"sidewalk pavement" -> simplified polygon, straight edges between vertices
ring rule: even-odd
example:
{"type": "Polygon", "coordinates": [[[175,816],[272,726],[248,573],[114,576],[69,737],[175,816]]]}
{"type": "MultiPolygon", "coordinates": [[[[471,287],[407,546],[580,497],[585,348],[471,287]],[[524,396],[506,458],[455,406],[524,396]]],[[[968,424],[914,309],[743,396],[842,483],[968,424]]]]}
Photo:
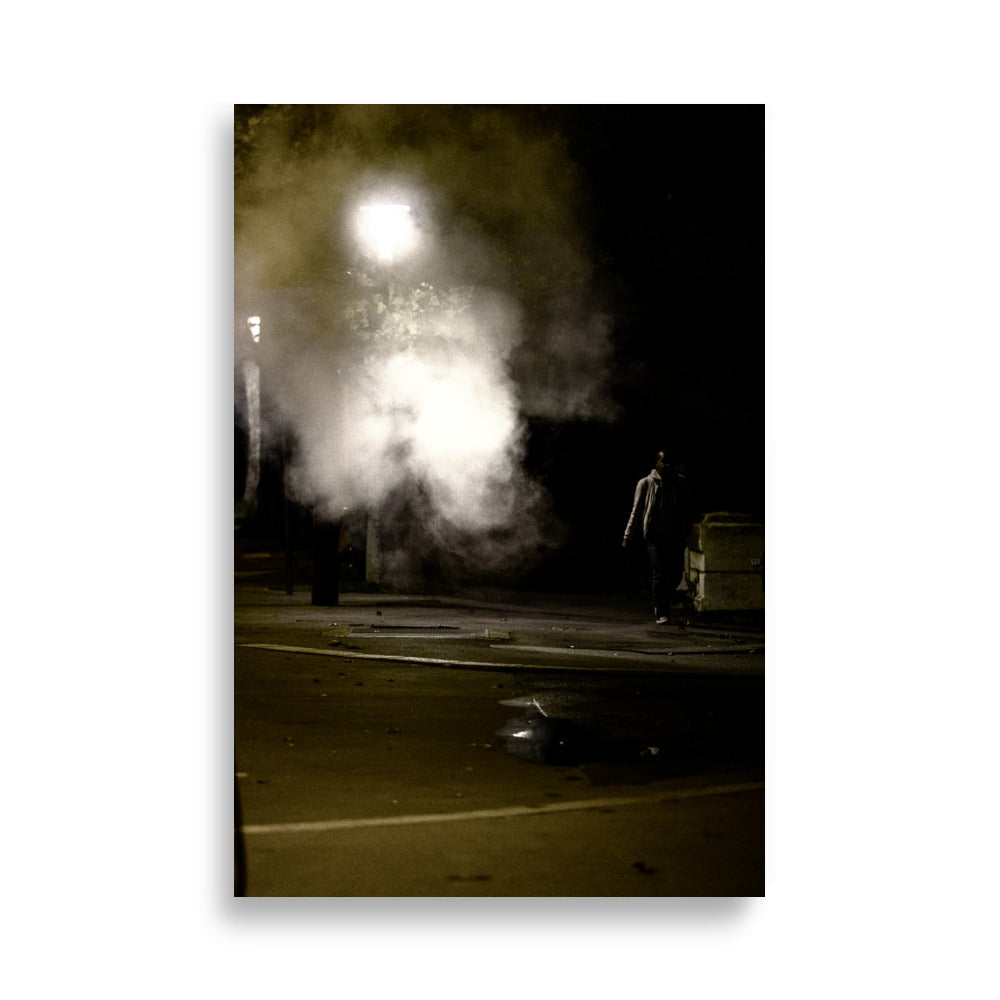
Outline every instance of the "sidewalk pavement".
{"type": "Polygon", "coordinates": [[[685,624],[656,625],[642,595],[574,594],[482,590],[465,594],[404,594],[343,591],[336,606],[312,605],[310,587],[297,584],[290,595],[282,585],[237,573],[234,589],[234,635],[236,643],[343,657],[352,660],[387,660],[469,668],[546,669],[600,671],[764,673],[764,613],[737,612],[708,615],[685,611],[678,603],[671,615],[685,624]]]}

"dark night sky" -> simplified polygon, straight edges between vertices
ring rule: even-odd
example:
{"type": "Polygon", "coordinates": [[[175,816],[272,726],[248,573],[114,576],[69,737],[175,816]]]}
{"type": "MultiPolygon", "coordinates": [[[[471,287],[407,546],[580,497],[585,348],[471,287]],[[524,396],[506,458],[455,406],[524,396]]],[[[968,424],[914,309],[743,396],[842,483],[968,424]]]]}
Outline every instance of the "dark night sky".
{"type": "MultiPolygon", "coordinates": [[[[611,380],[622,418],[612,429],[590,427],[572,436],[573,465],[589,439],[601,443],[600,464],[618,481],[645,467],[649,452],[662,440],[686,466],[702,510],[737,509],[763,515],[764,443],[764,125],[762,106],[630,106],[571,106],[557,112],[576,159],[585,169],[593,195],[588,225],[598,263],[597,278],[611,296],[614,319],[615,370],[611,380]]],[[[602,488],[600,504],[614,503],[602,488]]],[[[577,478],[565,469],[554,478],[577,478]]]]}

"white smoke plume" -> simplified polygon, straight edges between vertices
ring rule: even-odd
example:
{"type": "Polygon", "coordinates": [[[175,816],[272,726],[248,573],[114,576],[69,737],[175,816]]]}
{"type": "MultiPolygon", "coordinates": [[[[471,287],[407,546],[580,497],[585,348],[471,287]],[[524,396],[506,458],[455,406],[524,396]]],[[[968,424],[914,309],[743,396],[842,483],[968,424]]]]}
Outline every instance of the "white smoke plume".
{"type": "Polygon", "coordinates": [[[272,106],[237,116],[235,201],[236,361],[253,352],[260,364],[263,393],[293,444],[287,486],[294,497],[333,520],[346,510],[362,510],[382,518],[386,565],[404,575],[430,552],[444,573],[514,570],[558,540],[544,493],[523,471],[527,418],[605,418],[611,415],[603,384],[610,358],[610,321],[593,297],[589,252],[578,225],[583,192],[563,140],[546,119],[497,108],[354,106],[272,106]],[[386,203],[409,206],[409,245],[381,258],[359,238],[363,207],[386,203]],[[260,344],[251,344],[245,328],[247,315],[261,316],[260,344]]]}

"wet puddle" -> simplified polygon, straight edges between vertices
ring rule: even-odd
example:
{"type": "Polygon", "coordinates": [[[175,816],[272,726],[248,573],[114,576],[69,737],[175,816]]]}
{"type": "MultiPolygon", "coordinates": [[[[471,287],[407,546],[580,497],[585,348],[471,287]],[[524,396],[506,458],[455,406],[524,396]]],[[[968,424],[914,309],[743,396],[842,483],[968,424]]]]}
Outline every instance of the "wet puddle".
{"type": "Polygon", "coordinates": [[[535,696],[502,700],[500,705],[519,709],[520,713],[506,722],[495,735],[500,746],[509,754],[536,763],[576,766],[586,763],[650,763],[660,754],[661,749],[656,742],[649,742],[637,734],[624,731],[635,726],[622,726],[622,720],[611,717],[592,717],[568,707],[557,713],[543,706],[543,702],[535,696]]]}
{"type": "Polygon", "coordinates": [[[607,780],[635,783],[733,766],[753,766],[763,762],[763,706],[753,698],[738,697],[693,699],[688,695],[673,697],[664,692],[640,693],[625,697],[621,691],[595,698],[592,693],[548,690],[502,700],[499,704],[516,711],[494,735],[495,742],[508,754],[536,764],[581,767],[593,781],[598,774],[607,780]]]}

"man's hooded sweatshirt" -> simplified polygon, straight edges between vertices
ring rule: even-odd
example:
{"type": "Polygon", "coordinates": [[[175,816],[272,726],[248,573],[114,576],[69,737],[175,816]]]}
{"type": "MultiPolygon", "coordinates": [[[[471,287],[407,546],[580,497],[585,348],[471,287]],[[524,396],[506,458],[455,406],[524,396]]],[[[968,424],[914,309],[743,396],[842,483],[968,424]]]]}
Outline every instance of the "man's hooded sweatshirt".
{"type": "Polygon", "coordinates": [[[629,541],[637,525],[638,516],[641,510],[643,538],[647,541],[673,539],[686,532],[688,527],[688,517],[685,476],[667,469],[665,479],[655,467],[649,475],[639,481],[636,488],[632,511],[625,530],[624,541],[629,541]]]}

